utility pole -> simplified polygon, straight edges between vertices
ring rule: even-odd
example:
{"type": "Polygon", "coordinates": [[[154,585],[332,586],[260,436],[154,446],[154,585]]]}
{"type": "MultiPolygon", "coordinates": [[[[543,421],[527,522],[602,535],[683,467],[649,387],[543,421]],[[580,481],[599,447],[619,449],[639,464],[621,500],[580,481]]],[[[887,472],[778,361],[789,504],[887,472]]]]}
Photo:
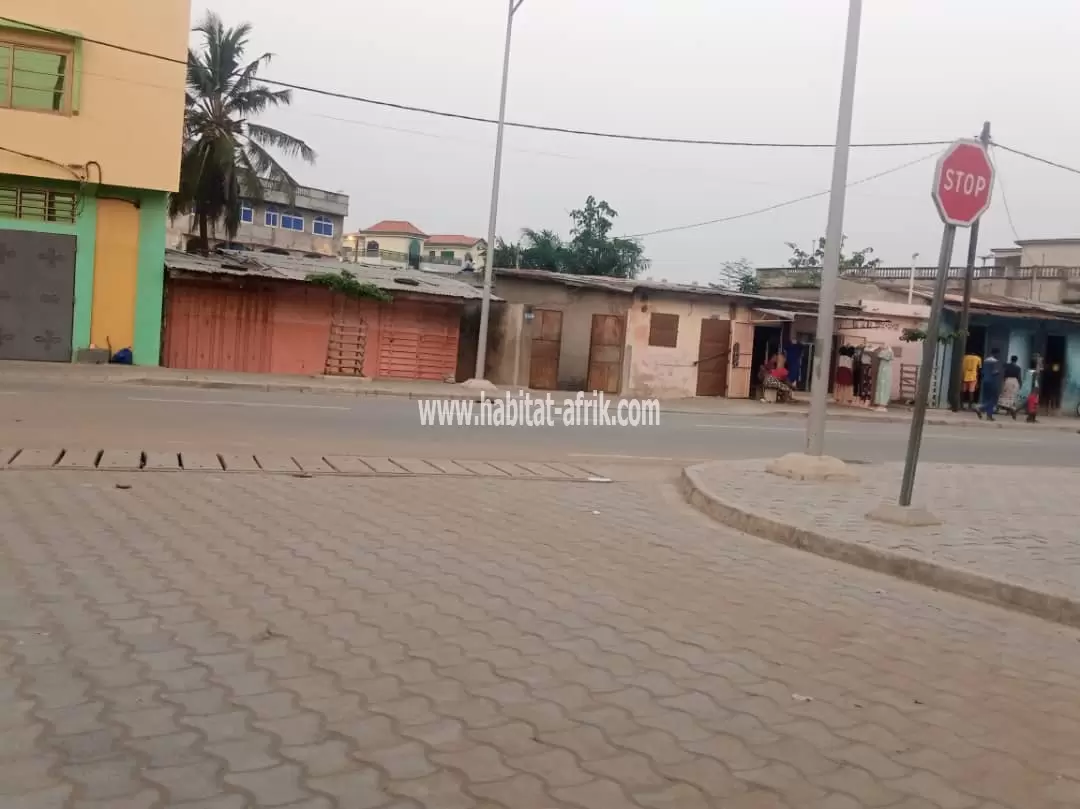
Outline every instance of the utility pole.
{"type": "MultiPolygon", "coordinates": [[[[961,409],[962,369],[970,320],[970,305],[979,234],[979,220],[971,225],[963,289],[963,299],[958,332],[953,342],[950,380],[950,403],[952,412],[957,412],[961,409]]],[[[990,138],[990,122],[984,122],[979,138],[985,149],[989,150],[990,138]]]]}
{"type": "Polygon", "coordinates": [[[474,379],[481,380],[486,378],[487,335],[490,312],[490,302],[496,250],[496,231],[501,174],[506,107],[511,51],[512,34],[514,17],[524,0],[507,0],[508,7],[498,121],[488,230],[487,249],[481,305],[480,330],[478,338],[477,354],[474,379]]]}
{"type": "Polygon", "coordinates": [[[807,456],[823,456],[828,388],[828,374],[831,363],[835,307],[839,273],[839,262],[843,239],[843,224],[859,39],[861,22],[862,0],[849,0],[849,9],[829,204],[815,344],[812,363],[811,404],[807,429],[807,456]]]}

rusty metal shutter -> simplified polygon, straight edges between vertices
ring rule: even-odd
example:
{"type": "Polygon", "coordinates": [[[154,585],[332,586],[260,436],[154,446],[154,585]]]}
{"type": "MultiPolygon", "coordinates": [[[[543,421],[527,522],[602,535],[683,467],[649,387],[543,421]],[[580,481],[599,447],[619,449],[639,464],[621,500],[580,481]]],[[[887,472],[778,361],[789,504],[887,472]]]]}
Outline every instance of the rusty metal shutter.
{"type": "Polygon", "coordinates": [[[454,377],[456,371],[460,314],[456,305],[398,300],[384,307],[380,335],[379,376],[391,378],[441,380],[454,377]]]}

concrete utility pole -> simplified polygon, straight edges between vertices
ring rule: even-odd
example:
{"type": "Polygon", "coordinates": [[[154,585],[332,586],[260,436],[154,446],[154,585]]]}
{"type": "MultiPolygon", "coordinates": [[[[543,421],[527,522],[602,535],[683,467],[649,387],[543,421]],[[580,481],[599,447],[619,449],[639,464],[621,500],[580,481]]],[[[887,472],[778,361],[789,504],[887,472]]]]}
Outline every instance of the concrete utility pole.
{"type": "MultiPolygon", "coordinates": [[[[979,220],[971,225],[963,289],[963,299],[958,333],[953,345],[949,392],[951,409],[954,413],[960,410],[962,402],[962,374],[963,358],[966,352],[967,333],[970,321],[970,303],[979,235],[979,220]]],[[[985,121],[979,138],[985,148],[989,150],[990,138],[990,123],[985,121]]]]}
{"type": "Polygon", "coordinates": [[[823,455],[828,388],[828,375],[831,362],[835,307],[839,273],[839,262],[843,238],[843,224],[855,85],[862,7],[862,0],[849,0],[849,9],[830,197],[815,344],[813,358],[810,410],[807,429],[807,455],[819,456],[823,455]]]}
{"type": "Polygon", "coordinates": [[[481,308],[480,328],[474,379],[481,380],[486,377],[486,362],[488,327],[490,315],[490,301],[496,249],[496,230],[501,174],[507,92],[508,88],[513,22],[514,16],[525,0],[507,0],[508,8],[496,143],[487,240],[487,254],[485,264],[481,308]]]}

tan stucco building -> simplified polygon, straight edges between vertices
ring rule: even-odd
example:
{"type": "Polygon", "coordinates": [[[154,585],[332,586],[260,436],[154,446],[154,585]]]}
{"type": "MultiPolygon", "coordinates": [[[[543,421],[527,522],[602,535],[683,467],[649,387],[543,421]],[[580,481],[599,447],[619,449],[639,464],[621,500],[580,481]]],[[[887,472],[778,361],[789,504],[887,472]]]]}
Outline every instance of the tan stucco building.
{"type": "Polygon", "coordinates": [[[167,196],[178,184],[190,7],[189,0],[112,0],[92,3],[67,0],[5,0],[0,28],[0,130],[6,150],[0,152],[0,237],[7,255],[0,276],[0,358],[66,361],[90,344],[114,349],[131,348],[136,364],[158,364],[159,357],[167,196]]]}

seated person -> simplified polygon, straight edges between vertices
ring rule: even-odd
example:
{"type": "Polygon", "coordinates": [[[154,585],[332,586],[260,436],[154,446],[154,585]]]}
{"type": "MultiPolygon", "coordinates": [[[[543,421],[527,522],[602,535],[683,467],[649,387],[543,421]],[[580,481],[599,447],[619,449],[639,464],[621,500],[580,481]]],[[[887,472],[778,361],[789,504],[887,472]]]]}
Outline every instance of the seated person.
{"type": "Polygon", "coordinates": [[[769,360],[764,369],[763,385],[765,389],[775,389],[777,393],[777,402],[787,402],[793,400],[793,390],[787,382],[788,376],[788,370],[780,365],[774,360],[769,360]]]}

